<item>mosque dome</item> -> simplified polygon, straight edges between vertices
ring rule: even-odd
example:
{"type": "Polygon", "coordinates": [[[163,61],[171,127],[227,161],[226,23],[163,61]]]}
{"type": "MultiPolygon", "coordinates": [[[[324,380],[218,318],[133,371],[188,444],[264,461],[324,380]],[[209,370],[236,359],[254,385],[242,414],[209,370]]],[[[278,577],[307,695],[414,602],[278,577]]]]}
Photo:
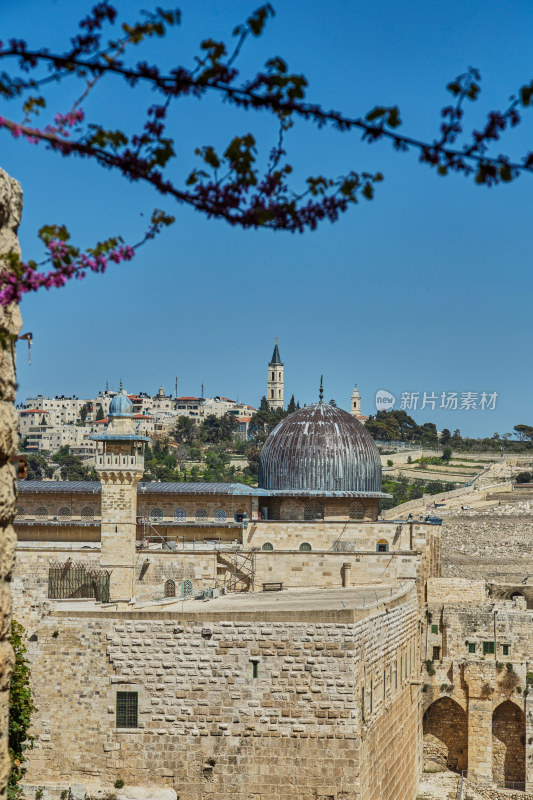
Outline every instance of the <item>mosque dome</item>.
{"type": "Polygon", "coordinates": [[[342,409],[323,403],[318,403],[299,410],[286,417],[269,435],[261,451],[258,484],[260,488],[271,490],[315,491],[320,492],[340,491],[365,494],[382,493],[382,474],[380,457],[376,444],[361,422],[342,409]]]}
{"type": "Polygon", "coordinates": [[[109,408],[109,417],[128,417],[132,416],[133,410],[133,404],[123,390],[119,394],[115,395],[111,401],[109,408]]]}

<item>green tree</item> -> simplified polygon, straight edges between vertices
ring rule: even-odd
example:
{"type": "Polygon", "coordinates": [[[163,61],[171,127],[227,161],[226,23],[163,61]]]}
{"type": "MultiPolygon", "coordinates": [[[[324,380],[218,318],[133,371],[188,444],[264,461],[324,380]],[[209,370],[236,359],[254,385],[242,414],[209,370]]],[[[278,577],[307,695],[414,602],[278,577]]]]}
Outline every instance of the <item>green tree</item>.
{"type": "Polygon", "coordinates": [[[12,623],[10,642],[14,650],[15,660],[10,685],[9,700],[8,743],[11,765],[11,771],[8,783],[8,800],[17,800],[23,796],[19,784],[25,773],[26,751],[33,746],[33,738],[29,733],[32,713],[36,710],[33,703],[30,685],[30,669],[26,658],[25,631],[22,625],[13,618],[12,623]]]}
{"type": "Polygon", "coordinates": [[[295,412],[293,411],[296,411],[296,404],[294,394],[291,397],[291,398],[287,407],[287,415],[288,415],[295,412]]]}
{"type": "Polygon", "coordinates": [[[207,415],[200,424],[198,433],[199,439],[207,444],[219,444],[223,442],[231,442],[234,437],[234,433],[237,423],[237,419],[234,415],[226,413],[223,417],[218,417],[213,414],[207,415]]]}
{"type": "Polygon", "coordinates": [[[51,460],[59,464],[60,473],[62,480],[77,481],[96,481],[98,478],[94,467],[89,467],[78,457],[71,453],[70,445],[64,445],[53,455],[51,460]]]}
{"type": "Polygon", "coordinates": [[[178,418],[172,435],[177,443],[191,445],[198,435],[197,424],[193,418],[186,416],[179,416],[178,418]]]}
{"type": "Polygon", "coordinates": [[[447,462],[451,459],[452,455],[452,448],[450,447],[445,447],[441,456],[442,460],[447,462]]]}
{"type": "Polygon", "coordinates": [[[441,431],[440,443],[443,447],[447,445],[449,442],[451,438],[451,433],[449,429],[445,428],[441,431]]]}
{"type": "Polygon", "coordinates": [[[518,473],[515,479],[516,484],[517,483],[527,483],[531,482],[532,477],[531,473],[527,471],[523,471],[523,472],[518,473]]]}
{"type": "Polygon", "coordinates": [[[80,420],[83,426],[85,423],[87,418],[88,412],[88,408],[87,404],[84,404],[80,409],[80,420]]]}
{"type": "Polygon", "coordinates": [[[105,419],[104,415],[103,410],[101,405],[98,405],[96,413],[95,420],[98,421],[105,419]]]}
{"type": "Polygon", "coordinates": [[[27,455],[28,470],[27,475],[27,480],[41,480],[45,478],[51,478],[53,474],[53,469],[48,464],[46,459],[42,453],[32,453],[27,455]]]}
{"type": "Polygon", "coordinates": [[[525,424],[519,424],[514,426],[514,430],[518,436],[520,442],[526,441],[531,442],[533,438],[533,427],[525,424]]]}

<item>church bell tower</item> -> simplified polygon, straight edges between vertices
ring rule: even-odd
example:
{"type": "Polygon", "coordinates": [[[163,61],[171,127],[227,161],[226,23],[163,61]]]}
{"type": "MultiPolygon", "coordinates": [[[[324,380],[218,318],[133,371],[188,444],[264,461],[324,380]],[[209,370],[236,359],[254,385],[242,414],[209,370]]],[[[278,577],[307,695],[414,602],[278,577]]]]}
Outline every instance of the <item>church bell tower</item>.
{"type": "Polygon", "coordinates": [[[284,366],[281,361],[276,337],[276,343],[271,361],[268,366],[267,393],[267,400],[269,405],[272,410],[277,409],[283,409],[284,405],[284,366]]]}

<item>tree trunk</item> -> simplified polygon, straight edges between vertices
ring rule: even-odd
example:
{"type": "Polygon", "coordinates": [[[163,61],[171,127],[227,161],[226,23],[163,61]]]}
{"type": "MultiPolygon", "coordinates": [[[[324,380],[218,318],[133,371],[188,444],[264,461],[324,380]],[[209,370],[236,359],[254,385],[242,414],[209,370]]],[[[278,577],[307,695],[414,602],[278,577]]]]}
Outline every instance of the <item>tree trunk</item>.
{"type": "MultiPolygon", "coordinates": [[[[13,304],[6,308],[0,306],[0,800],[5,798],[10,767],[8,742],[9,685],[13,662],[13,653],[9,642],[11,619],[11,599],[9,582],[11,578],[16,542],[16,537],[13,526],[16,492],[16,475],[14,467],[8,463],[9,456],[17,453],[17,422],[14,404],[16,388],[15,351],[16,338],[21,328],[21,315],[17,305],[13,304]]],[[[10,252],[19,252],[17,232],[22,210],[22,191],[19,183],[0,170],[0,270],[7,268],[1,256],[10,252]]]]}

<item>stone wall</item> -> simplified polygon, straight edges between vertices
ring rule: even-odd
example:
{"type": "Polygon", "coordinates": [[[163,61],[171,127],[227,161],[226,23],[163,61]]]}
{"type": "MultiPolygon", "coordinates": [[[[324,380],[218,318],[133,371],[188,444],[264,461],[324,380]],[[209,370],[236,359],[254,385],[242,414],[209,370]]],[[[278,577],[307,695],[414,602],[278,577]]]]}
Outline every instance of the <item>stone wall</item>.
{"type": "MultiPolygon", "coordinates": [[[[11,575],[16,539],[12,523],[14,515],[16,488],[14,467],[8,463],[9,456],[17,453],[17,421],[14,406],[16,386],[15,359],[15,342],[21,327],[21,316],[17,306],[13,305],[6,308],[0,307],[0,601],[0,799],[5,797],[10,764],[7,747],[7,726],[9,686],[13,657],[11,646],[8,641],[11,621],[11,606],[9,582],[11,575]]],[[[22,192],[19,184],[0,169],[0,255],[19,252],[17,233],[22,211],[22,192]]],[[[0,260],[0,271],[8,266],[0,260]]]]}
{"type": "Polygon", "coordinates": [[[29,646],[33,687],[39,712],[35,717],[35,746],[30,755],[28,784],[66,788],[73,782],[110,789],[119,777],[130,785],[174,787],[183,800],[237,800],[268,798],[275,800],[377,800],[415,800],[418,776],[419,688],[417,684],[417,602],[414,592],[375,611],[224,613],[106,613],[56,612],[42,620],[29,646]],[[117,729],[115,719],[116,691],[138,691],[140,725],[134,729],[117,729]]]}
{"type": "Polygon", "coordinates": [[[471,580],[464,578],[429,578],[427,582],[427,603],[469,603],[484,602],[487,598],[487,586],[485,580],[471,580]]]}

